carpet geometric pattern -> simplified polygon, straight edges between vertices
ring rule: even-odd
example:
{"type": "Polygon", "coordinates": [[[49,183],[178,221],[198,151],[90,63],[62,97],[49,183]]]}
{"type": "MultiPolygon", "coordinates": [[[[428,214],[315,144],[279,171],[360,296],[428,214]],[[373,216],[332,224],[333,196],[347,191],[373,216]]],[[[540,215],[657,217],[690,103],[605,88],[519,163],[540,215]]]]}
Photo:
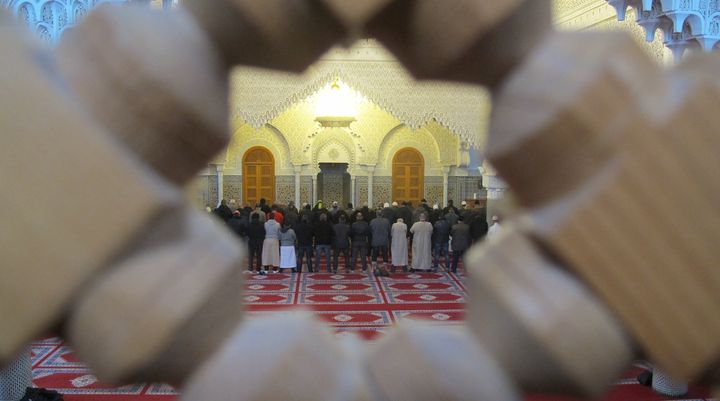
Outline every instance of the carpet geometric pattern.
{"type": "MultiPolygon", "coordinates": [[[[463,274],[431,273],[398,273],[384,278],[355,272],[348,274],[322,273],[247,275],[244,290],[248,318],[290,313],[290,309],[303,306],[333,329],[337,336],[357,335],[366,340],[372,341],[390,330],[392,325],[404,319],[421,319],[440,325],[463,325],[465,302],[467,297],[463,274]]],[[[67,401],[176,401],[178,392],[166,384],[138,384],[115,388],[101,384],[90,370],[75,358],[73,351],[62,339],[54,337],[35,342],[32,346],[33,376],[35,386],[54,389],[64,394],[67,401]]],[[[637,365],[612,387],[602,401],[661,401],[665,398],[638,384],[635,378],[643,366],[637,365]]],[[[684,400],[710,400],[707,391],[691,386],[691,390],[684,400]]],[[[572,399],[554,396],[533,395],[527,397],[525,401],[572,401],[572,399]]]]}

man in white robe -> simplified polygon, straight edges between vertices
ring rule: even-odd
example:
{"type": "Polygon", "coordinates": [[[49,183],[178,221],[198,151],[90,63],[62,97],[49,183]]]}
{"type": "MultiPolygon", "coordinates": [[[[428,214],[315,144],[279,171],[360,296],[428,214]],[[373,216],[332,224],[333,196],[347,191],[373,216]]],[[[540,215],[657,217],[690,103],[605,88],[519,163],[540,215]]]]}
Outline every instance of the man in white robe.
{"type": "Polygon", "coordinates": [[[400,266],[404,272],[407,272],[408,258],[408,252],[407,227],[402,218],[398,218],[396,223],[393,224],[391,230],[391,239],[392,273],[396,272],[396,268],[400,266]]]}
{"type": "Polygon", "coordinates": [[[427,221],[427,215],[423,212],[420,216],[420,220],[411,227],[410,231],[413,235],[412,248],[412,270],[430,270],[432,267],[432,258],[431,254],[432,248],[432,243],[431,239],[433,230],[432,224],[427,221]]]}
{"type": "Polygon", "coordinates": [[[494,215],[492,218],[493,224],[489,229],[487,234],[487,238],[489,239],[498,236],[502,228],[500,224],[500,219],[498,216],[494,215]]]}

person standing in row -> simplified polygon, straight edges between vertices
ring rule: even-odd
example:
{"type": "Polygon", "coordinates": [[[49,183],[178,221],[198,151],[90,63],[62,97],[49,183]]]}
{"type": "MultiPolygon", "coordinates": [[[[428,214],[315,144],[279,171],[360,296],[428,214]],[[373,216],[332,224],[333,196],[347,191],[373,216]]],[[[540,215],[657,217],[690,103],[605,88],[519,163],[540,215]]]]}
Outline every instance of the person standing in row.
{"type": "Polygon", "coordinates": [[[492,238],[498,236],[501,230],[500,218],[496,215],[492,216],[492,218],[493,223],[490,227],[488,231],[487,236],[488,238],[492,238]]]}
{"type": "Polygon", "coordinates": [[[296,235],[293,229],[286,222],[280,231],[279,235],[280,251],[280,258],[279,271],[286,269],[292,269],[292,271],[296,271],[297,261],[295,251],[296,239],[296,235]]]}
{"type": "Polygon", "coordinates": [[[425,213],[421,213],[418,222],[414,223],[410,230],[413,235],[412,246],[412,267],[411,271],[420,270],[426,271],[432,269],[431,240],[433,229],[432,225],[427,221],[427,217],[425,213]]]}
{"type": "Polygon", "coordinates": [[[339,214],[338,217],[339,222],[333,225],[333,240],[334,244],[333,263],[333,272],[338,273],[339,256],[342,252],[345,265],[346,272],[348,268],[349,256],[348,252],[350,245],[350,226],[346,224],[346,216],[343,214],[339,214]]]}
{"type": "Polygon", "coordinates": [[[452,227],[451,232],[452,239],[451,244],[453,252],[451,271],[453,273],[457,273],[458,262],[463,256],[466,250],[470,247],[471,243],[470,227],[465,223],[463,218],[461,216],[457,223],[452,227]]]}
{"type": "Polygon", "coordinates": [[[434,272],[439,272],[439,266],[440,256],[444,257],[445,270],[450,271],[449,260],[449,255],[448,251],[449,237],[451,228],[445,217],[441,217],[434,225],[433,232],[434,264],[434,272]]]}
{"type": "Polygon", "coordinates": [[[315,225],[313,232],[315,243],[315,261],[316,265],[314,271],[319,273],[321,270],[321,256],[325,254],[326,268],[329,274],[331,271],[331,247],[333,231],[332,224],[328,221],[326,213],[322,212],[319,217],[319,221],[315,225]]]}
{"type": "Polygon", "coordinates": [[[352,249],[352,262],[350,265],[350,269],[354,272],[358,256],[361,260],[362,272],[367,272],[367,262],[368,240],[370,233],[370,229],[368,223],[364,221],[364,217],[362,213],[357,213],[356,220],[351,227],[352,249]]]}
{"type": "Polygon", "coordinates": [[[396,271],[396,267],[401,267],[404,272],[407,272],[408,258],[408,232],[407,225],[404,223],[403,218],[398,218],[396,222],[392,225],[391,232],[391,242],[392,270],[394,274],[396,271]]]}
{"type": "Polygon", "coordinates": [[[280,225],[274,220],[275,216],[272,212],[268,214],[268,219],[265,223],[265,231],[266,233],[262,251],[262,263],[265,269],[273,273],[278,269],[280,261],[279,246],[279,239],[280,225]]]}
{"type": "Polygon", "coordinates": [[[388,261],[388,247],[390,238],[390,234],[391,229],[389,221],[384,216],[381,210],[374,219],[370,222],[371,240],[372,252],[371,256],[372,262],[372,269],[374,274],[382,276],[388,276],[389,274],[386,268],[388,261]],[[376,263],[379,255],[382,255],[384,265],[380,266],[376,263]]]}
{"type": "Polygon", "coordinates": [[[262,256],[263,244],[265,237],[265,229],[263,224],[259,219],[259,215],[255,213],[251,214],[250,223],[247,230],[249,254],[249,262],[248,269],[252,271],[253,269],[253,261],[255,258],[257,265],[257,274],[263,274],[262,265],[262,256]]]}
{"type": "Polygon", "coordinates": [[[303,260],[305,258],[307,265],[307,272],[313,272],[313,266],[314,266],[312,257],[313,251],[313,229],[310,223],[310,216],[304,214],[294,228],[298,243],[297,266],[297,270],[300,274],[302,272],[303,260]]]}

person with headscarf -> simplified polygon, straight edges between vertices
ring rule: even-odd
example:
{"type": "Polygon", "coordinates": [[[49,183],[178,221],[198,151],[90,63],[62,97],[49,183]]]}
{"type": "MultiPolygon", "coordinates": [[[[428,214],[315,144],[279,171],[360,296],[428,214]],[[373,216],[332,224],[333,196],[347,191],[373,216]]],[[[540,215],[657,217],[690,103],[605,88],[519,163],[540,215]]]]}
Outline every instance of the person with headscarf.
{"type": "Polygon", "coordinates": [[[275,273],[280,264],[279,234],[281,228],[275,219],[275,215],[271,212],[268,216],[268,220],[264,224],[265,231],[266,233],[262,251],[262,263],[266,270],[270,271],[271,273],[275,273]]]}
{"type": "Polygon", "coordinates": [[[296,271],[297,263],[297,259],[295,250],[296,240],[296,234],[289,224],[285,223],[285,224],[280,231],[279,235],[280,249],[280,260],[279,271],[286,269],[290,269],[294,272],[296,271]]]}

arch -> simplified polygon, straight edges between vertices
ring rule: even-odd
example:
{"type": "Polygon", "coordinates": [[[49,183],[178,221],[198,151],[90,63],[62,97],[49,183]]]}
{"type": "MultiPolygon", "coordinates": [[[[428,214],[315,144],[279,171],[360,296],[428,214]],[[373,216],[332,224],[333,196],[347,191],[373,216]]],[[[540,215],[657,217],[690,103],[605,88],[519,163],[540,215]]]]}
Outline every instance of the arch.
{"type": "Polygon", "coordinates": [[[226,150],[225,159],[225,170],[241,169],[243,155],[250,149],[257,146],[264,147],[270,150],[272,154],[276,156],[275,171],[282,174],[292,168],[291,155],[287,140],[281,131],[272,125],[268,124],[258,130],[249,125],[242,123],[234,132],[230,144],[226,150]]]}
{"type": "Polygon", "coordinates": [[[356,148],[355,144],[350,134],[340,129],[335,130],[329,130],[319,135],[303,149],[304,152],[311,151],[311,162],[314,166],[321,162],[348,163],[351,167],[357,163],[356,148]],[[339,154],[334,158],[330,153],[334,150],[339,154]]]}
{"type": "Polygon", "coordinates": [[[262,146],[256,146],[249,149],[243,154],[242,163],[243,178],[242,182],[243,202],[253,205],[259,202],[261,198],[265,198],[268,203],[273,203],[275,196],[275,159],[270,150],[262,146]]]}
{"type": "Polygon", "coordinates": [[[424,196],[424,166],[425,162],[423,156],[416,148],[410,147],[405,147],[396,152],[392,160],[392,200],[400,202],[410,201],[417,205],[424,196]]]}
{"type": "Polygon", "coordinates": [[[438,143],[431,133],[424,127],[416,131],[412,131],[410,128],[403,124],[399,124],[388,132],[384,137],[379,148],[378,162],[376,171],[376,175],[391,175],[392,165],[391,160],[396,153],[403,148],[408,147],[412,147],[418,150],[422,154],[425,161],[425,175],[433,174],[431,169],[440,168],[440,148],[438,143]]]}

